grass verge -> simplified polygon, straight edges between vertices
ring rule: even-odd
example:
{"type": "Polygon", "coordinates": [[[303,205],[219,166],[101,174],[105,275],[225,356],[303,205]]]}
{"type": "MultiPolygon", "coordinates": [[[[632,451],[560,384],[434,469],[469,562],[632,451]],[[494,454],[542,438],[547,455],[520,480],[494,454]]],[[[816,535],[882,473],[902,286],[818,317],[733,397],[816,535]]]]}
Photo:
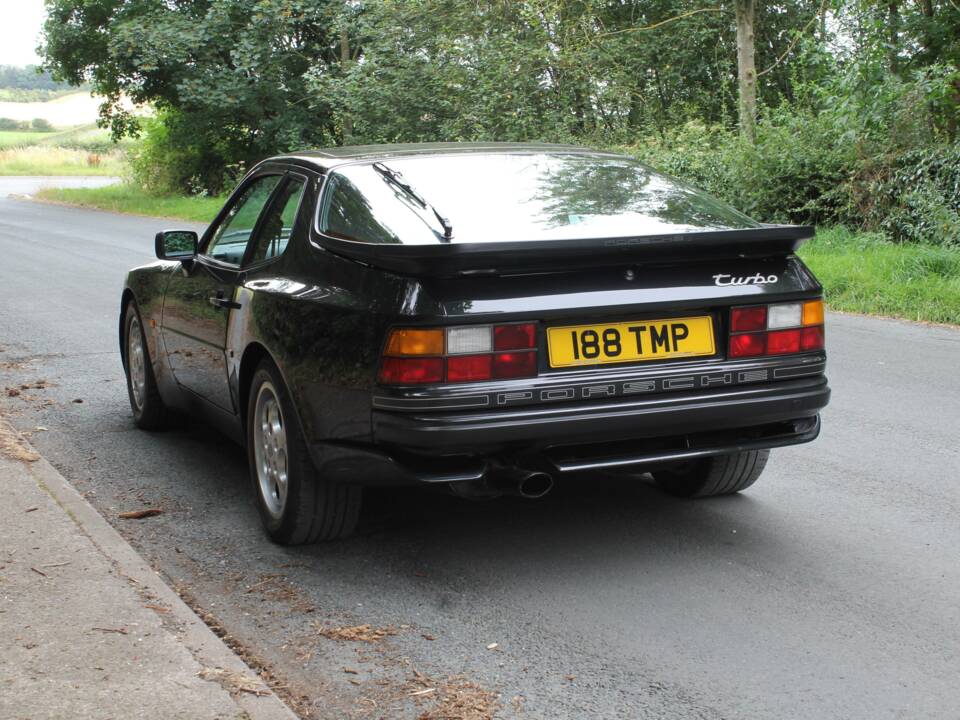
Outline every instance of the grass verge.
{"type": "MultiPolygon", "coordinates": [[[[903,245],[891,243],[876,234],[853,232],[843,228],[820,230],[816,239],[805,244],[799,253],[824,285],[827,304],[835,310],[889,316],[921,321],[960,324],[960,250],[928,245],[903,245]]],[[[223,197],[152,197],[128,184],[91,189],[47,189],[40,191],[39,197],[86,207],[121,212],[168,217],[199,222],[209,222],[224,203],[223,197]]]]}
{"type": "Polygon", "coordinates": [[[81,175],[114,176],[123,174],[126,168],[124,154],[117,152],[101,153],[82,150],[43,146],[34,146],[9,149],[0,149],[0,175],[29,176],[74,176],[81,175]]]}
{"type": "Polygon", "coordinates": [[[76,206],[115,212],[181,219],[193,222],[210,222],[223,205],[225,197],[180,197],[172,196],[158,197],[149,195],[140,189],[128,184],[119,184],[98,188],[46,188],[39,191],[36,196],[41,199],[71,204],[76,206]]]}
{"type": "Polygon", "coordinates": [[[819,231],[816,239],[804,245],[799,253],[824,286],[826,303],[834,310],[873,314],[940,323],[960,324],[960,250],[930,245],[897,244],[886,241],[880,235],[869,233],[854,233],[841,227],[819,231]]]}

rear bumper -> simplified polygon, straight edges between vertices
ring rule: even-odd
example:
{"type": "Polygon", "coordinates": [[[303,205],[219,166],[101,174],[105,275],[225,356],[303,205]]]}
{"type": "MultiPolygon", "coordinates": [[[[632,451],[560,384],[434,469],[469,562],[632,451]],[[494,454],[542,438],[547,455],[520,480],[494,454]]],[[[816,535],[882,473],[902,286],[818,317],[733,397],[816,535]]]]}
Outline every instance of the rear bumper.
{"type": "Polygon", "coordinates": [[[698,434],[716,431],[764,426],[816,417],[829,400],[830,390],[824,376],[807,378],[739,389],[678,393],[649,398],[562,406],[534,407],[463,413],[397,413],[374,411],[372,420],[375,444],[388,452],[392,448],[404,453],[429,456],[448,455],[486,456],[514,452],[533,452],[549,448],[698,434]]]}
{"type": "Polygon", "coordinates": [[[820,430],[819,412],[827,403],[831,393],[824,376],[820,376],[723,391],[674,393],[656,398],[563,407],[529,407],[491,412],[425,414],[374,412],[375,443],[333,441],[310,446],[319,471],[326,477],[342,482],[372,485],[401,485],[481,480],[496,467],[509,466],[536,469],[553,474],[602,469],[640,470],[673,461],[805,443],[817,438],[820,430]]]}

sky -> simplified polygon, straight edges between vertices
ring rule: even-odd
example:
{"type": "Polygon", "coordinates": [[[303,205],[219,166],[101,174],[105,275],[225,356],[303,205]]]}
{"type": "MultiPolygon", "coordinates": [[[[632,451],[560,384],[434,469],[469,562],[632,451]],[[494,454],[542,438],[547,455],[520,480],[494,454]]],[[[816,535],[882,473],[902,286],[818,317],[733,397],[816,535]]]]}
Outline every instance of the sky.
{"type": "Polygon", "coordinates": [[[37,64],[41,61],[34,50],[38,44],[45,12],[44,0],[0,0],[0,53],[0,65],[10,65],[21,66],[31,64],[37,64]]]}

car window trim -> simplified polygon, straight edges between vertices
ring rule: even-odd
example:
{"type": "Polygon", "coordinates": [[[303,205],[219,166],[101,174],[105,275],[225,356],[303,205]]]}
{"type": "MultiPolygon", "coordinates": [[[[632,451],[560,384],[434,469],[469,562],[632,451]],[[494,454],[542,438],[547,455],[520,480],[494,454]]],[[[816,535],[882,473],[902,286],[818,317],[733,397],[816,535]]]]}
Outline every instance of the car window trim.
{"type": "Polygon", "coordinates": [[[309,177],[289,168],[284,174],[281,182],[273,192],[254,230],[251,234],[251,240],[247,246],[240,266],[242,270],[256,269],[280,259],[286,252],[293,239],[293,230],[300,218],[300,214],[309,184],[309,177]],[[278,255],[270,257],[255,263],[250,262],[250,255],[258,243],[263,220],[274,210],[274,205],[278,202],[281,190],[289,183],[292,178],[303,182],[294,217],[294,224],[291,228],[291,235],[283,251],[278,255]]]}
{"type": "MultiPolygon", "coordinates": [[[[283,184],[287,172],[285,167],[272,165],[259,168],[250,175],[237,187],[203,234],[197,256],[202,259],[218,267],[241,270],[244,265],[224,262],[209,255],[207,251],[217,228],[221,225],[242,195],[252,184],[265,177],[274,176],[279,176],[281,181],[271,193],[260,214],[247,242],[248,249],[250,242],[255,239],[262,223],[265,212],[270,206],[278,190],[283,184]]],[[[245,248],[244,257],[246,256],[247,248],[245,248]]]]}

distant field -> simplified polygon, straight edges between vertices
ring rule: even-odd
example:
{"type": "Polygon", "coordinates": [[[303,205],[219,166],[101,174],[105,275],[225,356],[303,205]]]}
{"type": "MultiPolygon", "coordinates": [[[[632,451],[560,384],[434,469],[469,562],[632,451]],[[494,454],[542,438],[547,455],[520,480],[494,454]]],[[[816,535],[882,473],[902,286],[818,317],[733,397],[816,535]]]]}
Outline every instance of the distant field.
{"type": "Polygon", "coordinates": [[[0,148],[0,175],[32,176],[85,175],[114,176],[122,175],[126,170],[125,154],[121,151],[100,152],[43,145],[35,145],[31,147],[0,148]]]}
{"type": "Polygon", "coordinates": [[[22,102],[0,101],[0,117],[23,121],[28,121],[38,118],[42,118],[59,128],[90,124],[95,122],[98,117],[101,98],[91,96],[89,92],[73,92],[73,93],[45,102],[22,102]]]}
{"type": "MultiPolygon", "coordinates": [[[[65,147],[77,149],[98,149],[104,152],[117,146],[112,143],[109,130],[97,127],[94,123],[64,130],[51,132],[17,131],[0,131],[0,148],[27,147],[38,145],[65,147]]],[[[119,144],[128,145],[128,141],[119,144]]]]}
{"type": "Polygon", "coordinates": [[[32,132],[16,131],[0,131],[0,149],[6,148],[27,146],[36,144],[42,139],[55,133],[32,132]]]}

